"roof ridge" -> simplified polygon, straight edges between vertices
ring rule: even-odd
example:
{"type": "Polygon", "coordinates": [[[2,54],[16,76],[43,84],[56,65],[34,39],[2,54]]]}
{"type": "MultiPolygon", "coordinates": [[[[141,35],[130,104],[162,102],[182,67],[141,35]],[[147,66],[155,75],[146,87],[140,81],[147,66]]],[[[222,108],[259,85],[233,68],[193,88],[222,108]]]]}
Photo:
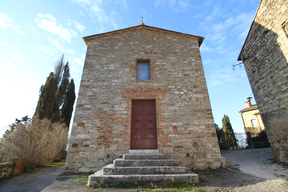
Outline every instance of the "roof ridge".
{"type": "Polygon", "coordinates": [[[130,27],[122,29],[120,29],[103,33],[91,35],[90,36],[86,36],[82,38],[86,44],[86,46],[91,39],[91,38],[94,39],[98,37],[100,38],[102,36],[113,34],[121,32],[125,32],[126,31],[135,29],[139,28],[143,28],[143,27],[154,30],[159,30],[163,32],[170,33],[172,33],[185,36],[197,38],[198,40],[199,47],[200,47],[205,38],[203,37],[189,34],[165,29],[155,27],[146,25],[145,24],[141,24],[139,25],[130,27]]]}

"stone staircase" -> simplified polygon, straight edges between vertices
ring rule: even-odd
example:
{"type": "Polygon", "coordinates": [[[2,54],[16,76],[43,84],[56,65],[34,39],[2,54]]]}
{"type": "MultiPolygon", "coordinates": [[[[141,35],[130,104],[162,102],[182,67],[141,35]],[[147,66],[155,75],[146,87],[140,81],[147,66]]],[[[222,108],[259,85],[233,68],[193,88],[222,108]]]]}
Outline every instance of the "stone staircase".
{"type": "Polygon", "coordinates": [[[129,150],[129,153],[123,155],[123,159],[115,159],[112,164],[107,165],[100,170],[94,174],[89,176],[88,182],[88,186],[92,186],[94,185],[99,186],[103,185],[106,186],[110,184],[116,184],[124,181],[128,182],[132,182],[136,184],[139,182],[147,183],[154,182],[170,183],[171,182],[180,182],[197,183],[199,179],[198,175],[188,170],[183,166],[177,164],[171,159],[165,159],[163,154],[156,150],[129,150]]]}

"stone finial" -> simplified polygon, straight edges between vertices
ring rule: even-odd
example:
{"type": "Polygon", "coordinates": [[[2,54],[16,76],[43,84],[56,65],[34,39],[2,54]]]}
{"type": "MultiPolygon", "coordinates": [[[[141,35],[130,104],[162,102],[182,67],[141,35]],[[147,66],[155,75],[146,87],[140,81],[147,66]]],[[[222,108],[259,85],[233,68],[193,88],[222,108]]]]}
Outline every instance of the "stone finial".
{"type": "Polygon", "coordinates": [[[246,107],[251,107],[251,98],[250,97],[246,99],[245,102],[246,107]]]}

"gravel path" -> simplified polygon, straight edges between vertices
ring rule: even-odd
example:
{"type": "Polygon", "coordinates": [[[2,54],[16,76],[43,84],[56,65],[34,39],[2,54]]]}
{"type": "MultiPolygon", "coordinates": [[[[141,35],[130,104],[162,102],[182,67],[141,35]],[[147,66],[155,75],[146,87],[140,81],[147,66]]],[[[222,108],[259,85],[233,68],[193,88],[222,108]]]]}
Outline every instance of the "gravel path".
{"type": "Polygon", "coordinates": [[[284,166],[280,164],[274,163],[273,162],[273,155],[271,149],[272,148],[265,148],[263,149],[250,149],[244,150],[224,151],[222,152],[222,156],[226,158],[226,160],[227,164],[231,167],[238,168],[243,172],[261,178],[272,180],[284,179],[288,180],[288,171],[287,166],[284,166]]]}
{"type": "Polygon", "coordinates": [[[229,167],[226,169],[212,170],[198,173],[201,180],[203,180],[205,184],[201,189],[207,191],[242,191],[269,192],[273,191],[278,192],[288,192],[288,170],[287,166],[279,164],[273,162],[272,158],[273,156],[270,148],[263,149],[255,149],[237,150],[233,150],[221,151],[223,158],[224,156],[229,167]]]}
{"type": "MultiPolygon", "coordinates": [[[[198,172],[200,179],[204,182],[204,186],[194,186],[205,191],[214,191],[212,192],[221,191],[231,191],[236,192],[241,191],[254,192],[269,192],[273,191],[278,192],[288,192],[288,167],[278,164],[272,162],[272,153],[270,148],[265,149],[240,150],[228,151],[222,151],[222,157],[225,157],[229,168],[214,170],[210,170],[198,172]]],[[[79,175],[61,175],[64,171],[64,167],[51,167],[41,169],[32,174],[23,174],[19,175],[0,183],[0,192],[36,192],[40,191],[45,192],[56,192],[60,191],[69,192],[75,192],[82,191],[80,192],[101,191],[113,192],[124,191],[138,191],[138,189],[110,189],[108,188],[100,190],[84,187],[87,181],[85,179],[81,181],[71,180],[79,175]]]]}

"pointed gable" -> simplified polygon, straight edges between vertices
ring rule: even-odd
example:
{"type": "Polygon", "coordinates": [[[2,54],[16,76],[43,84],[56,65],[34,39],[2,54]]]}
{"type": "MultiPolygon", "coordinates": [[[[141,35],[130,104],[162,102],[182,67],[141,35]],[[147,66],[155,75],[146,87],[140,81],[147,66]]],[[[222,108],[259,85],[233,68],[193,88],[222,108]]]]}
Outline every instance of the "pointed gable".
{"type": "Polygon", "coordinates": [[[161,33],[186,37],[187,38],[191,38],[197,40],[198,42],[199,48],[204,40],[204,37],[197,36],[183,33],[178,32],[164,29],[153,27],[142,24],[137,26],[136,26],[118,30],[113,31],[99,34],[83,37],[83,39],[86,45],[88,45],[89,41],[96,39],[107,37],[113,35],[115,35],[125,33],[129,31],[133,31],[142,30],[152,31],[156,33],[161,33]]]}

